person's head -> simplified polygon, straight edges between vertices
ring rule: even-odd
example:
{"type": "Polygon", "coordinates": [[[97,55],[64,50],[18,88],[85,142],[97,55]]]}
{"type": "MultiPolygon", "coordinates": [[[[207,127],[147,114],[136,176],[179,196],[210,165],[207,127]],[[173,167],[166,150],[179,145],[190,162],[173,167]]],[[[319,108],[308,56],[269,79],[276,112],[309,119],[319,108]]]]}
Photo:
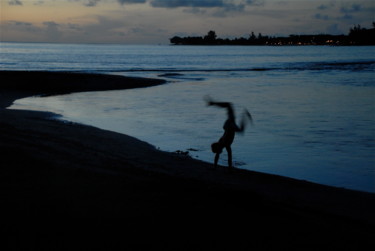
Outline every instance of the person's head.
{"type": "Polygon", "coordinates": [[[223,147],[221,143],[217,142],[216,142],[211,145],[211,149],[213,153],[220,154],[222,151],[224,147],[223,147]]]}

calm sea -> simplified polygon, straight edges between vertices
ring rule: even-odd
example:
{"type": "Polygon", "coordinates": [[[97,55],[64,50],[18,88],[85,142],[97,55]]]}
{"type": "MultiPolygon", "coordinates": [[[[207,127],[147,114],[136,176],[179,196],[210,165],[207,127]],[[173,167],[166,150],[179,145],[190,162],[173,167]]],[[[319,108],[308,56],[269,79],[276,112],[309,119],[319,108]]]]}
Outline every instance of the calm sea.
{"type": "MultiPolygon", "coordinates": [[[[210,151],[210,144],[218,140],[223,132],[222,128],[227,113],[219,108],[205,106],[203,95],[209,95],[216,100],[233,102],[239,119],[244,108],[249,109],[254,118],[254,125],[248,127],[244,135],[237,135],[233,145],[234,165],[240,168],[275,174],[341,187],[375,193],[375,47],[325,47],[321,46],[293,47],[261,47],[221,46],[214,47],[194,46],[152,46],[40,44],[0,43],[0,70],[34,70],[95,72],[121,75],[163,78],[168,80],[167,84],[150,88],[116,91],[82,93],[44,98],[29,98],[17,101],[13,108],[47,110],[62,114],[64,119],[87,124],[127,134],[148,142],[163,150],[170,151],[188,151],[192,157],[211,162],[214,156],[210,151]]],[[[221,164],[226,165],[226,155],[224,151],[221,158],[221,164]]]]}

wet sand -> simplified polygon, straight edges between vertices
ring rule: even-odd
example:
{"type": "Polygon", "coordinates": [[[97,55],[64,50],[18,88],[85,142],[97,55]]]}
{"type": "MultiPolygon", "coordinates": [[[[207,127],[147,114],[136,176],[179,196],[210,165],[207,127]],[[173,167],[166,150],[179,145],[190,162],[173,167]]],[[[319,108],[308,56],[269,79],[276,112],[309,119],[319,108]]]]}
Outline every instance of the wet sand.
{"type": "Polygon", "coordinates": [[[212,165],[180,154],[159,151],[149,144],[129,136],[88,126],[51,119],[51,113],[11,110],[4,109],[16,99],[32,95],[55,95],[81,91],[109,90],[146,87],[165,83],[159,80],[91,74],[34,72],[0,72],[0,165],[2,221],[1,228],[10,250],[65,250],[70,249],[91,250],[97,248],[103,250],[122,249],[205,250],[296,249],[300,250],[335,249],[356,250],[373,246],[375,219],[375,194],[346,190],[278,176],[242,170],[230,171],[222,167],[214,170],[212,165]]]}

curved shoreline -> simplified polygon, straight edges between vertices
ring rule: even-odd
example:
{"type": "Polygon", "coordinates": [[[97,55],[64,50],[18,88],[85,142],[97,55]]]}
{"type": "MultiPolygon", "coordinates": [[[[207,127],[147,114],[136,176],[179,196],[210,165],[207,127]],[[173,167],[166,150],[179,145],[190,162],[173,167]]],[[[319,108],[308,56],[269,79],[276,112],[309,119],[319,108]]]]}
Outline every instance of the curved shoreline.
{"type": "MultiPolygon", "coordinates": [[[[84,217],[103,218],[112,217],[125,220],[131,229],[140,223],[147,224],[151,221],[170,226],[182,232],[191,230],[186,226],[203,226],[220,237],[214,242],[205,244],[214,247],[247,248],[255,243],[255,247],[301,247],[307,243],[313,247],[321,247],[329,234],[332,247],[355,247],[360,243],[366,248],[373,239],[375,221],[375,194],[346,190],[283,177],[242,170],[229,173],[224,169],[212,170],[211,164],[174,154],[159,151],[150,145],[129,136],[92,127],[47,119],[44,113],[1,109],[12,103],[15,99],[32,95],[52,95],[83,91],[126,89],[162,84],[164,80],[155,80],[93,74],[37,72],[0,72],[2,82],[0,86],[0,158],[2,189],[1,198],[7,215],[15,215],[7,226],[25,227],[21,221],[17,223],[17,218],[52,217],[84,217]],[[269,242],[270,232],[274,236],[273,242],[269,242]],[[267,232],[258,231],[266,226],[267,232]],[[248,242],[248,234],[252,237],[252,242],[248,242]],[[250,227],[250,233],[242,232],[250,227]],[[313,236],[314,242],[308,241],[313,236]]],[[[104,224],[97,223],[96,229],[104,224]]],[[[177,237],[176,242],[182,241],[177,237]]]]}
{"type": "Polygon", "coordinates": [[[0,74],[2,82],[0,86],[0,108],[4,108],[8,106],[16,99],[29,96],[38,95],[43,95],[47,96],[52,95],[58,95],[67,94],[75,92],[81,92],[119,90],[126,89],[148,87],[154,86],[166,83],[166,81],[161,79],[155,79],[131,77],[112,75],[88,73],[56,72],[30,71],[0,71],[0,74]]]}

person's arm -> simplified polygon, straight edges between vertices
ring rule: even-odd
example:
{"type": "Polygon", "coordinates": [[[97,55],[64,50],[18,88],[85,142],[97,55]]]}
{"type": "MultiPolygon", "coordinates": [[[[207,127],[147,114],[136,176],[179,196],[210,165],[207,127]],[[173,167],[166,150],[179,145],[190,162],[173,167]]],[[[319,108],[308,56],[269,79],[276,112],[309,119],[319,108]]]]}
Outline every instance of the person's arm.
{"type": "Polygon", "coordinates": [[[236,132],[244,132],[246,125],[246,123],[244,119],[243,118],[239,127],[237,126],[236,125],[237,129],[236,127],[236,132]]]}
{"type": "Polygon", "coordinates": [[[228,112],[228,115],[229,117],[234,119],[234,113],[232,105],[232,103],[228,102],[219,102],[213,101],[211,97],[207,96],[204,97],[204,98],[208,106],[216,106],[222,108],[226,108],[228,112]]]}
{"type": "Polygon", "coordinates": [[[227,102],[221,102],[209,101],[208,104],[210,106],[215,105],[213,106],[217,106],[223,108],[231,108],[232,110],[232,106],[231,103],[227,102]]]}
{"type": "Polygon", "coordinates": [[[245,109],[243,114],[241,123],[239,127],[237,127],[236,132],[243,132],[245,129],[247,124],[246,122],[248,118],[251,124],[253,123],[253,122],[251,114],[249,113],[247,109],[245,109]]]}

